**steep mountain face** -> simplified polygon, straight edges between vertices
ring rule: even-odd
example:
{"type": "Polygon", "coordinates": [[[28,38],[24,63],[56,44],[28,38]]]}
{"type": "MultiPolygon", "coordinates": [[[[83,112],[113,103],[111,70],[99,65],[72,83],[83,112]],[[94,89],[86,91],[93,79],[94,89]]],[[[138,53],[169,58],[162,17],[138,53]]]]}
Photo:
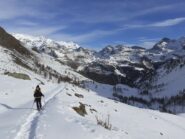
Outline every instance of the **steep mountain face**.
{"type": "Polygon", "coordinates": [[[163,39],[156,44],[155,44],[151,50],[156,50],[160,51],[164,50],[168,48],[167,45],[168,44],[172,41],[168,38],[163,38],[163,39]]]}
{"type": "Polygon", "coordinates": [[[177,40],[172,40],[168,38],[164,38],[160,41],[154,45],[152,49],[150,49],[151,52],[158,53],[162,53],[164,54],[172,52],[172,53],[178,51],[183,50],[185,46],[185,37],[182,37],[177,40]]]}
{"type": "Polygon", "coordinates": [[[144,49],[139,48],[141,47],[135,47],[133,48],[119,45],[114,47],[112,46],[108,46],[96,53],[96,59],[91,63],[85,66],[85,67],[81,72],[88,77],[91,77],[92,79],[97,81],[114,85],[119,83],[124,84],[126,84],[130,86],[135,86],[135,80],[136,80],[147,72],[153,68],[153,64],[149,61],[151,61],[148,52],[144,49]],[[95,66],[97,65],[102,65],[100,66],[95,66]]]}
{"type": "MultiPolygon", "coordinates": [[[[121,45],[113,46],[108,46],[104,48],[98,52],[80,47],[79,48],[77,44],[68,44],[72,46],[64,46],[57,42],[49,39],[44,39],[44,42],[42,37],[36,39],[36,41],[27,37],[23,35],[18,37],[14,33],[14,36],[18,39],[27,47],[36,48],[38,53],[44,53],[54,57],[58,61],[71,67],[76,71],[89,78],[100,83],[105,84],[114,85],[110,89],[115,99],[132,105],[165,111],[174,113],[178,113],[184,111],[183,107],[184,101],[183,102],[185,88],[183,84],[184,80],[182,76],[185,70],[184,64],[185,52],[184,48],[185,44],[185,38],[183,37],[177,40],[173,40],[166,38],[164,38],[153,46],[154,47],[150,49],[146,49],[137,46],[129,47],[121,45]],[[176,89],[170,89],[173,83],[178,85],[175,85],[176,89]],[[131,88],[135,88],[137,91],[130,93],[131,88]],[[125,85],[128,87],[126,88],[118,85],[125,85]],[[182,78],[175,78],[180,77],[182,78]]],[[[101,85],[97,85],[101,89],[101,85]]]]}
{"type": "Polygon", "coordinates": [[[19,41],[13,37],[13,36],[9,34],[1,27],[0,28],[0,44],[1,46],[13,51],[14,51],[14,50],[23,55],[29,57],[32,55],[26,48],[21,45],[20,41],[19,41]]]}
{"type": "Polygon", "coordinates": [[[10,34],[6,32],[3,28],[0,27],[0,48],[1,62],[5,63],[3,64],[5,65],[1,67],[3,69],[7,69],[4,66],[12,65],[10,67],[12,69],[14,69],[14,66],[18,66],[18,65],[27,69],[31,70],[34,64],[37,60],[37,57],[28,49],[30,48],[26,48],[21,44],[22,43],[10,34]]]}

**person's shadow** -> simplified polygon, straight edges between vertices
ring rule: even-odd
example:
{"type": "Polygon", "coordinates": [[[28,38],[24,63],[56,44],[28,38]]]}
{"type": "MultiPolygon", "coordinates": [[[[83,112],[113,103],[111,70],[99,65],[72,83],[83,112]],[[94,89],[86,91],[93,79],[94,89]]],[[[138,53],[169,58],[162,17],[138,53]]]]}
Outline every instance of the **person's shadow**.
{"type": "Polygon", "coordinates": [[[20,108],[22,107],[18,108],[15,108],[10,106],[6,104],[0,103],[0,105],[1,105],[6,108],[12,110],[16,110],[27,109],[31,109],[35,110],[37,109],[31,108],[20,108]]]}

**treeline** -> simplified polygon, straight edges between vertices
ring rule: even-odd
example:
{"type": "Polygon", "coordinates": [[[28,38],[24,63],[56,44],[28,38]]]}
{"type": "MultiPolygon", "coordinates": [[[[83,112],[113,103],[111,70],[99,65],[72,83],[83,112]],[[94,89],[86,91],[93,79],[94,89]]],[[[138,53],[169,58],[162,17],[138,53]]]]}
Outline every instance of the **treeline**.
{"type": "Polygon", "coordinates": [[[37,62],[35,63],[36,67],[37,68],[32,69],[34,72],[38,74],[43,76],[46,79],[54,81],[58,83],[65,82],[66,82],[76,85],[80,86],[81,83],[80,80],[69,72],[65,71],[65,75],[63,75],[55,70],[48,66],[43,65],[45,64],[41,64],[37,62]]]}
{"type": "Polygon", "coordinates": [[[179,90],[178,95],[169,97],[157,98],[152,98],[146,99],[141,97],[131,96],[123,96],[122,94],[115,92],[114,91],[113,96],[121,102],[131,105],[137,106],[138,104],[138,103],[142,105],[142,107],[146,107],[152,109],[157,109],[161,111],[171,113],[176,113],[180,111],[176,110],[177,107],[181,107],[182,108],[181,112],[185,112],[182,110],[185,110],[185,89],[184,89],[180,91],[179,90]]]}
{"type": "Polygon", "coordinates": [[[185,66],[185,59],[180,57],[181,58],[176,59],[172,59],[168,60],[164,66],[164,69],[166,69],[166,73],[170,73],[172,71],[174,71],[172,70],[178,67],[181,68],[185,66]]]}

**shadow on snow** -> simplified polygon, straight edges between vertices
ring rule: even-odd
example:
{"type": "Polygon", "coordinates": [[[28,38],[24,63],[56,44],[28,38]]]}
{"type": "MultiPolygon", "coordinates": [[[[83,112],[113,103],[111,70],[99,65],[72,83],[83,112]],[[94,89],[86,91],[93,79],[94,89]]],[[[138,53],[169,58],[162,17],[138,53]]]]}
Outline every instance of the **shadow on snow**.
{"type": "Polygon", "coordinates": [[[1,105],[6,108],[12,110],[18,110],[27,109],[31,109],[35,110],[37,109],[31,108],[23,108],[25,107],[15,108],[10,106],[6,104],[0,103],[0,105],[1,105]]]}

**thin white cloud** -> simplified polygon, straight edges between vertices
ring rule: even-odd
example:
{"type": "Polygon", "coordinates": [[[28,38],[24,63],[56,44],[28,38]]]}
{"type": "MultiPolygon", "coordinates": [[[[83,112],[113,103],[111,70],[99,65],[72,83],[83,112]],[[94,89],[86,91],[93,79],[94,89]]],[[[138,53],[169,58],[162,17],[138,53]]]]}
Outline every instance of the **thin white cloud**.
{"type": "Polygon", "coordinates": [[[156,13],[162,12],[174,9],[178,6],[180,5],[178,4],[171,4],[167,5],[163,5],[159,6],[160,5],[151,8],[151,7],[137,12],[130,16],[129,18],[133,18],[137,17],[151,14],[156,13]]]}
{"type": "Polygon", "coordinates": [[[165,27],[174,26],[179,24],[185,22],[185,17],[178,17],[180,18],[169,19],[162,21],[157,22],[148,24],[136,24],[132,25],[134,24],[126,25],[122,28],[123,30],[130,29],[139,28],[154,27],[165,27]]]}
{"type": "Polygon", "coordinates": [[[20,7],[19,5],[19,1],[13,0],[3,0],[5,1],[1,1],[0,8],[0,20],[14,19],[15,18],[19,16],[28,15],[34,15],[32,14],[36,15],[35,12],[35,10],[31,10],[30,7],[24,8],[26,7],[20,7]]]}
{"type": "Polygon", "coordinates": [[[95,39],[100,38],[114,34],[116,34],[119,30],[120,29],[116,29],[114,30],[97,30],[90,32],[79,35],[73,35],[61,33],[53,34],[49,35],[53,38],[56,38],[57,40],[70,41],[74,41],[80,43],[84,43],[92,40],[93,41],[95,39]]]}
{"type": "Polygon", "coordinates": [[[64,13],[68,15],[72,15],[72,18],[68,19],[70,23],[71,22],[78,22],[78,21],[86,23],[95,23],[108,22],[112,22],[130,20],[140,16],[142,16],[154,13],[161,12],[178,9],[178,8],[180,4],[179,3],[171,5],[165,5],[150,7],[152,6],[139,9],[135,9],[134,11],[130,12],[125,8],[131,7],[135,8],[133,7],[139,3],[137,2],[132,5],[127,5],[127,3],[122,1],[117,3],[115,2],[104,4],[104,3],[99,6],[95,5],[96,7],[87,12],[82,9],[85,7],[73,8],[72,5],[68,8],[69,7],[61,7],[60,9],[56,8],[53,12],[44,11],[42,10],[43,4],[50,3],[45,1],[41,0],[26,2],[18,0],[3,0],[5,1],[1,1],[0,8],[0,20],[11,19],[22,16],[30,16],[40,18],[40,19],[45,18],[49,19],[54,17],[60,13],[64,13]],[[37,3],[37,7],[36,4],[33,4],[33,3],[37,3]],[[39,5],[41,6],[39,9],[39,5]],[[86,12],[86,14],[83,13],[86,12]]]}
{"type": "MultiPolygon", "coordinates": [[[[172,26],[180,23],[184,21],[185,21],[185,17],[181,17],[181,18],[170,19],[159,22],[154,23],[150,24],[136,25],[130,25],[123,27],[125,28],[120,28],[109,30],[97,30],[90,32],[82,34],[72,35],[67,33],[63,33],[59,32],[60,33],[54,33],[60,29],[64,29],[66,27],[46,27],[22,28],[24,27],[16,29],[17,30],[19,30],[19,32],[23,32],[28,34],[37,35],[46,35],[54,39],[66,41],[74,41],[80,43],[85,43],[89,41],[92,41],[98,38],[101,38],[115,34],[121,31],[134,28],[153,27],[163,27],[172,26]]],[[[130,46],[130,45],[134,46],[133,45],[145,46],[144,47],[148,48],[152,47],[155,43],[157,39],[147,39],[143,38],[138,41],[141,42],[137,44],[133,44],[125,43],[130,46]]]]}
{"type": "Polygon", "coordinates": [[[141,8],[141,5],[141,4],[137,2],[132,5],[127,5],[127,3],[121,2],[123,3],[112,3],[108,5],[99,6],[90,11],[88,11],[85,15],[83,9],[82,11],[78,9],[66,11],[64,12],[70,13],[68,14],[73,15],[73,18],[69,20],[71,21],[69,22],[76,22],[91,23],[95,23],[114,22],[126,22],[132,20],[141,16],[150,15],[152,15],[156,13],[166,13],[169,11],[177,11],[183,7],[185,6],[185,3],[170,4],[162,5],[159,6],[159,5],[152,6],[152,4],[149,6],[145,6],[145,4],[144,3],[141,8]],[[134,10],[134,6],[140,6],[140,8],[135,8],[134,10]],[[113,8],[115,5],[116,4],[117,8],[113,8]],[[129,10],[128,8],[129,6],[129,10]]]}
{"type": "Polygon", "coordinates": [[[41,19],[48,19],[52,18],[56,16],[56,13],[50,12],[46,12],[42,10],[43,9],[38,7],[40,6],[44,6],[44,5],[46,2],[42,0],[31,0],[33,1],[25,0],[24,1],[18,0],[0,0],[0,20],[13,20],[17,18],[18,17],[33,17],[41,19]]]}
{"type": "Polygon", "coordinates": [[[185,17],[179,17],[181,18],[170,19],[160,22],[159,22],[149,25],[149,26],[153,27],[151,26],[156,27],[164,27],[173,26],[181,23],[185,21],[185,17]]]}
{"type": "MultiPolygon", "coordinates": [[[[54,34],[49,37],[54,38],[58,40],[59,42],[60,40],[67,41],[73,41],[77,43],[82,44],[87,43],[87,42],[92,40],[93,41],[98,38],[99,38],[115,34],[119,31],[120,31],[120,29],[116,29],[111,31],[107,31],[99,30],[95,31],[80,35],[61,34],[54,34]]],[[[130,43],[122,41],[118,41],[113,44],[114,45],[119,44],[123,44],[123,45],[131,47],[132,46],[140,46],[145,48],[148,49],[153,47],[159,39],[160,38],[149,38],[141,37],[143,38],[138,38],[138,43],[130,43]]],[[[103,44],[102,47],[106,45],[108,44],[103,44]]]]}
{"type": "Polygon", "coordinates": [[[23,27],[17,26],[19,27],[9,27],[7,28],[8,32],[17,33],[21,33],[31,35],[38,36],[43,35],[41,36],[45,35],[43,36],[48,36],[52,34],[65,28],[65,26],[55,26],[51,27],[45,26],[37,26],[27,27],[23,27]]]}
{"type": "Polygon", "coordinates": [[[39,24],[33,21],[27,20],[18,20],[16,21],[15,22],[15,23],[22,26],[22,25],[25,26],[35,26],[39,25],[39,24]]]}

